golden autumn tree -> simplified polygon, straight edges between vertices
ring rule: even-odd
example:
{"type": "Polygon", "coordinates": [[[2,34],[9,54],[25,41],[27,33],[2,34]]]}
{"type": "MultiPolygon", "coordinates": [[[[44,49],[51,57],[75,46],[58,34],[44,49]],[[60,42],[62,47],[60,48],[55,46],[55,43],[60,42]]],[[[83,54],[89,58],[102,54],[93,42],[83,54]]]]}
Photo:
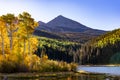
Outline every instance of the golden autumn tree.
{"type": "Polygon", "coordinates": [[[10,51],[12,54],[13,46],[13,37],[15,36],[13,36],[16,31],[18,30],[18,25],[17,27],[18,21],[17,17],[14,16],[14,14],[8,14],[6,15],[2,15],[2,18],[5,23],[5,26],[7,30],[9,38],[10,47],[10,51]]]}
{"type": "Polygon", "coordinates": [[[29,13],[25,12],[24,11],[21,15],[20,13],[18,19],[19,17],[19,24],[20,26],[19,33],[21,33],[20,38],[21,36],[24,40],[24,50],[23,50],[25,54],[26,48],[26,39],[28,42],[28,53],[29,55],[31,51],[30,47],[30,43],[31,45],[30,39],[33,33],[36,26],[37,26],[37,22],[34,21],[34,20],[29,13]]]}
{"type": "Polygon", "coordinates": [[[36,46],[37,44],[37,40],[36,39],[32,37],[32,35],[34,31],[35,27],[37,27],[37,22],[34,21],[34,20],[29,13],[25,12],[24,11],[21,15],[20,13],[18,17],[19,21],[19,28],[18,32],[22,35],[19,35],[24,41],[23,40],[24,44],[23,56],[26,52],[26,42],[28,46],[28,50],[27,48],[28,52],[29,55],[27,56],[30,56],[30,61],[31,61],[30,65],[30,69],[32,69],[33,65],[32,60],[32,51],[34,51],[34,48],[38,46],[36,46]],[[31,47],[34,46],[35,45],[35,47],[31,47]]]}
{"type": "Polygon", "coordinates": [[[1,43],[1,47],[3,56],[5,56],[5,48],[6,42],[7,38],[6,40],[7,36],[7,30],[5,26],[5,23],[1,15],[0,17],[0,33],[1,43]]]}
{"type": "Polygon", "coordinates": [[[38,23],[33,19],[29,13],[25,12],[22,12],[24,13],[17,15],[19,16],[14,16],[14,14],[8,14],[0,16],[0,54],[1,52],[0,57],[0,72],[5,72],[3,71],[8,72],[6,71],[11,72],[15,70],[16,70],[16,71],[20,69],[20,71],[24,71],[25,68],[25,71],[29,70],[36,69],[37,66],[38,68],[38,63],[40,62],[40,58],[37,55],[33,54],[37,49],[38,43],[37,37],[33,36],[34,29],[38,26],[38,23]],[[12,67],[9,67],[10,66],[12,67]]]}

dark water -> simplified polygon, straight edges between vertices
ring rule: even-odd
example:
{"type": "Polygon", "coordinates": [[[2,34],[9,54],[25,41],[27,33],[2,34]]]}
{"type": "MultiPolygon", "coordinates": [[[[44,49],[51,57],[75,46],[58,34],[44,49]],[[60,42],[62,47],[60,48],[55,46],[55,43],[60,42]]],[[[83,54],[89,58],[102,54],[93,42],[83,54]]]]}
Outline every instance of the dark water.
{"type": "MultiPolygon", "coordinates": [[[[31,78],[28,79],[24,78],[26,79],[20,78],[22,79],[18,78],[20,79],[10,78],[4,80],[120,80],[120,77],[118,76],[109,76],[105,75],[91,74],[87,75],[89,74],[81,74],[77,76],[75,76],[61,77],[62,78],[52,77],[45,77],[33,78],[35,79],[31,78]]],[[[3,80],[5,79],[0,79],[3,80]]]]}
{"type": "Polygon", "coordinates": [[[10,78],[10,77],[6,79],[2,78],[0,80],[120,80],[120,67],[104,67],[106,66],[102,67],[103,66],[99,67],[93,66],[94,67],[90,66],[92,67],[84,66],[79,66],[77,70],[79,71],[80,70],[88,71],[89,72],[94,72],[90,74],[84,74],[76,73],[69,75],[64,76],[64,73],[61,77],[61,74],[59,77],[59,74],[56,78],[56,76],[48,77],[40,77],[34,78],[36,77],[32,78],[33,77],[29,78],[25,77],[27,78],[16,77],[18,78],[10,78]]]}

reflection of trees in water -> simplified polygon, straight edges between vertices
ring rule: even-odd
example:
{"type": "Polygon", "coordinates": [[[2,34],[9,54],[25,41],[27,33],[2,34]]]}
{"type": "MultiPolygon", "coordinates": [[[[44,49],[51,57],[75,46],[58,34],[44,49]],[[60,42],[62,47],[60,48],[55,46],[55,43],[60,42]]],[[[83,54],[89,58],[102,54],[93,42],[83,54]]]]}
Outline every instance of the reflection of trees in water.
{"type": "MultiPolygon", "coordinates": [[[[80,75],[72,77],[68,77],[67,79],[64,80],[120,80],[120,77],[110,76],[103,75],[95,74],[80,74],[80,75]]],[[[61,79],[60,78],[60,80],[61,80],[61,79]]]]}
{"type": "MultiPolygon", "coordinates": [[[[55,77],[40,77],[35,79],[31,79],[34,80],[120,80],[120,77],[118,76],[111,76],[96,74],[79,74],[75,75],[65,76],[67,77],[63,76],[65,77],[61,76],[55,77]]],[[[2,79],[0,77],[0,80],[8,80],[10,79],[8,78],[4,78],[6,77],[2,78],[2,79]]],[[[31,80],[30,78],[27,80],[31,80]]]]}
{"type": "Polygon", "coordinates": [[[110,78],[106,78],[105,80],[120,80],[120,77],[108,77],[110,78]]]}
{"type": "Polygon", "coordinates": [[[89,74],[87,75],[82,75],[79,77],[80,78],[76,80],[100,80],[96,77],[98,76],[92,76],[89,74]]]}

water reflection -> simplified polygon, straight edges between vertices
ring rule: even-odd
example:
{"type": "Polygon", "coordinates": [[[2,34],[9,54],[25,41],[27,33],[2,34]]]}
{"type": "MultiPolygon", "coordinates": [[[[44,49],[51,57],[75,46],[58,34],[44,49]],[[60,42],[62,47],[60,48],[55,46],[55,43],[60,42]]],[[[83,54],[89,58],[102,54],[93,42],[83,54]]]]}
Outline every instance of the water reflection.
{"type": "Polygon", "coordinates": [[[63,80],[120,80],[120,77],[112,76],[100,75],[82,75],[80,76],[75,77],[71,77],[68,79],[69,78],[63,80]]]}
{"type": "Polygon", "coordinates": [[[92,74],[80,74],[76,76],[70,75],[72,76],[62,77],[46,77],[32,78],[28,78],[30,79],[24,78],[26,79],[22,78],[23,79],[19,78],[15,78],[17,79],[13,78],[15,79],[11,78],[3,79],[4,78],[0,79],[1,80],[120,80],[120,77],[118,76],[112,76],[106,75],[92,74]]]}

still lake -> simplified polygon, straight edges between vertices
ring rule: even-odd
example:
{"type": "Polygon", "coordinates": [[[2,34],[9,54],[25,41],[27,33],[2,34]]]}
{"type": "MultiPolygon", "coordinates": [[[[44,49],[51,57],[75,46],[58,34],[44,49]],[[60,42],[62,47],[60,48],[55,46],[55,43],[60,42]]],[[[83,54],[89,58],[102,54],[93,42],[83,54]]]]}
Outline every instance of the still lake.
{"type": "MultiPolygon", "coordinates": [[[[19,78],[9,78],[5,80],[7,80],[120,80],[120,67],[116,66],[117,67],[107,66],[80,66],[77,68],[77,72],[78,71],[82,70],[83,72],[83,70],[91,73],[92,74],[87,74],[73,73],[76,75],[71,74],[73,75],[70,75],[64,76],[64,74],[59,76],[59,74],[57,77],[53,76],[49,77],[50,76],[44,77],[31,78],[27,79],[29,78],[21,78],[23,79],[19,78]]],[[[4,80],[3,78],[1,79],[0,80],[4,80]]]]}
{"type": "Polygon", "coordinates": [[[88,72],[97,73],[104,73],[110,75],[116,75],[120,76],[120,66],[79,66],[77,69],[77,71],[83,70],[88,72]]]}

